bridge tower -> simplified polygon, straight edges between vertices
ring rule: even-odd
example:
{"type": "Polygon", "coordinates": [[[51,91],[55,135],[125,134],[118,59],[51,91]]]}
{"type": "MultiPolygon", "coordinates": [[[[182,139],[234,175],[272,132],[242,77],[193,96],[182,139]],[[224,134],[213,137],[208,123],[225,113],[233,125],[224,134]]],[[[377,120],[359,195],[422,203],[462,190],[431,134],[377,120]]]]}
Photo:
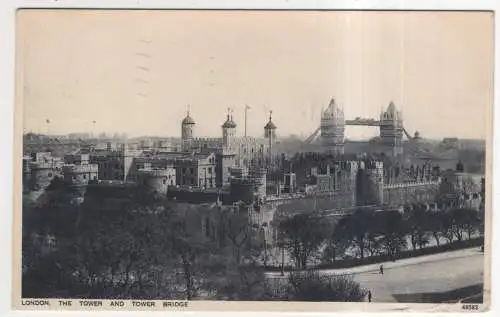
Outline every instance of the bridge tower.
{"type": "Polygon", "coordinates": [[[341,108],[337,106],[334,98],[332,98],[326,110],[322,112],[321,119],[321,124],[320,128],[321,132],[321,137],[323,149],[326,152],[336,155],[340,155],[344,154],[344,146],[345,124],[344,112],[341,108]]]}
{"type": "Polygon", "coordinates": [[[391,101],[386,111],[381,113],[380,118],[380,137],[384,148],[386,152],[392,156],[398,156],[402,154],[403,150],[402,144],[403,132],[403,120],[402,115],[396,108],[393,102],[391,101]]]}

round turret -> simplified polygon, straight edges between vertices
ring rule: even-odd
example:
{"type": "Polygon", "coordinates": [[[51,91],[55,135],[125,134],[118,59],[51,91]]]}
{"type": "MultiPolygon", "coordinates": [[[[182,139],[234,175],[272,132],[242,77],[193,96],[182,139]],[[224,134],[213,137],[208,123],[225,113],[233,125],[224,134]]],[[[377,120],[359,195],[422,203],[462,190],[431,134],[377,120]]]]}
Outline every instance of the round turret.
{"type": "Polygon", "coordinates": [[[195,123],[194,119],[190,116],[189,112],[188,112],[186,117],[182,120],[182,125],[194,125],[195,123]]]}
{"type": "Polygon", "coordinates": [[[228,109],[227,119],[226,120],[222,126],[223,144],[225,152],[226,151],[232,151],[234,146],[234,140],[236,136],[236,129],[237,125],[236,124],[233,120],[232,116],[230,113],[231,109],[228,109]]]}
{"type": "Polygon", "coordinates": [[[194,120],[190,115],[189,110],[186,117],[182,120],[181,130],[182,150],[186,151],[190,150],[191,144],[190,144],[193,138],[194,134],[195,121],[194,120]]]}
{"type": "Polygon", "coordinates": [[[277,129],[276,125],[272,122],[272,112],[271,110],[269,116],[269,120],[267,123],[264,127],[265,132],[265,136],[266,138],[275,137],[275,130],[277,129]]]}
{"type": "Polygon", "coordinates": [[[138,170],[138,184],[145,187],[149,191],[157,195],[166,195],[168,191],[168,186],[175,186],[175,169],[171,168],[167,169],[142,169],[138,170]]]}

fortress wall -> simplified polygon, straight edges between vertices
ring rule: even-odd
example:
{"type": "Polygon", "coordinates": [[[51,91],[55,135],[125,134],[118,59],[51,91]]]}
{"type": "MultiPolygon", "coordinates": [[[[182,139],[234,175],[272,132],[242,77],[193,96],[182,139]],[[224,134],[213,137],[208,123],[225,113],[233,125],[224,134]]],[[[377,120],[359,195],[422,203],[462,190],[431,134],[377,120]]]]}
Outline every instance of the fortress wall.
{"type": "Polygon", "coordinates": [[[437,197],[439,190],[439,184],[436,182],[431,182],[427,183],[420,183],[400,184],[396,184],[399,186],[385,186],[383,192],[384,198],[384,202],[388,203],[392,206],[399,206],[407,204],[420,203],[426,203],[435,201],[437,197]]]}
{"type": "Polygon", "coordinates": [[[324,211],[341,208],[349,208],[355,206],[355,202],[353,198],[353,194],[350,192],[334,192],[333,195],[324,197],[307,197],[296,199],[292,199],[280,201],[275,201],[267,205],[269,209],[276,207],[278,213],[286,214],[295,213],[311,213],[315,211],[320,213],[324,211]]]}

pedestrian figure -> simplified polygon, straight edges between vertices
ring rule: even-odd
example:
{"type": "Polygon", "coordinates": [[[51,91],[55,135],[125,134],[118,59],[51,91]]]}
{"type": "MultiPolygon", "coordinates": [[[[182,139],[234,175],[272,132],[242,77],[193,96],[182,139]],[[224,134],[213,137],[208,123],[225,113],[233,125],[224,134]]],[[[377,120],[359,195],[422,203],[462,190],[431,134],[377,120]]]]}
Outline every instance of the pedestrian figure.
{"type": "Polygon", "coordinates": [[[380,274],[382,274],[383,276],[384,272],[383,266],[381,263],[380,268],[380,274]]]}
{"type": "Polygon", "coordinates": [[[368,301],[371,302],[372,300],[372,294],[370,290],[368,292],[368,301]]]}

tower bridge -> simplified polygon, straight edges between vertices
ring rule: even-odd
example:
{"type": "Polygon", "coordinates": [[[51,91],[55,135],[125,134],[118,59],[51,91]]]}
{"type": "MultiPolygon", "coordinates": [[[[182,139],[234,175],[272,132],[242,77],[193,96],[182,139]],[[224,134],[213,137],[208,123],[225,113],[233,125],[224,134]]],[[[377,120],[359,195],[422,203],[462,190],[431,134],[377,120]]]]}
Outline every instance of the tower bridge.
{"type": "Polygon", "coordinates": [[[344,110],[337,105],[336,101],[332,98],[327,109],[322,112],[320,126],[304,141],[304,145],[310,144],[311,142],[319,137],[324,151],[335,154],[344,154],[345,126],[372,126],[379,127],[380,131],[381,145],[385,151],[394,156],[402,154],[402,140],[404,134],[410,140],[414,139],[406,130],[403,126],[403,121],[402,114],[396,108],[393,102],[390,103],[386,111],[381,112],[379,119],[367,118],[358,117],[352,120],[346,120],[344,116],[344,110]]]}

